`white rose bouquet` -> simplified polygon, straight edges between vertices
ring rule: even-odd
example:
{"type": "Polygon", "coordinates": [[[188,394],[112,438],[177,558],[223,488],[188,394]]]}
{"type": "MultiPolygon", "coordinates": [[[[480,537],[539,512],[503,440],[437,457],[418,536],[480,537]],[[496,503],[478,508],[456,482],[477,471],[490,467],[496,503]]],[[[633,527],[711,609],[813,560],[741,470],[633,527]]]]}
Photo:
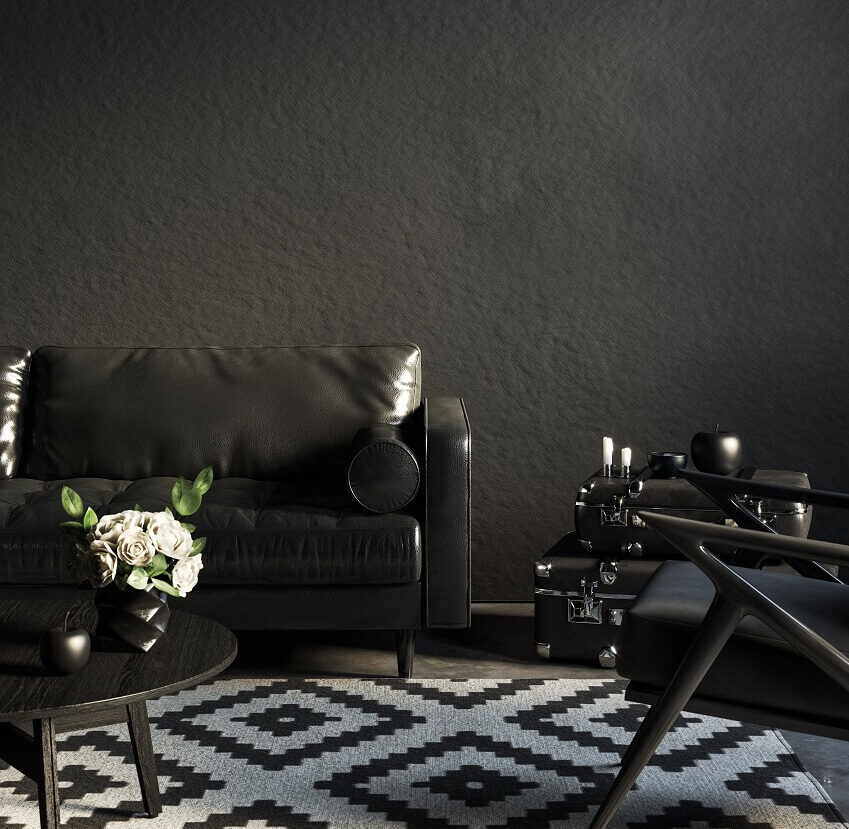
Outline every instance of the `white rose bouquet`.
{"type": "Polygon", "coordinates": [[[169,595],[183,597],[195,587],[203,564],[201,555],[206,545],[206,538],[191,538],[196,526],[177,519],[175,512],[181,519],[196,512],[213,479],[212,467],[206,467],[191,483],[183,477],[178,478],[171,493],[174,512],[169,508],[156,512],[143,511],[137,503],[133,509],[99,517],[91,507],[86,508],[80,496],[70,487],[64,486],[61,492],[62,506],[71,519],[60,524],[60,529],[74,539],[76,554],[71,564],[83,580],[88,580],[93,587],[100,588],[113,583],[120,589],[150,590],[155,588],[169,595]]]}

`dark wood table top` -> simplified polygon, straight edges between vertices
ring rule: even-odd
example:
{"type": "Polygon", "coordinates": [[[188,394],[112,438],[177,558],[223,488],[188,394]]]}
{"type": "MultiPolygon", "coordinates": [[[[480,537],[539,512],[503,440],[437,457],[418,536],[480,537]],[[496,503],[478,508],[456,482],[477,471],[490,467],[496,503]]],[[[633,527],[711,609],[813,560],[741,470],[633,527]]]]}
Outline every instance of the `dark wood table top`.
{"type": "Polygon", "coordinates": [[[68,607],[54,601],[23,599],[19,601],[0,601],[0,722],[80,715],[159,696],[196,685],[219,674],[235,659],[238,644],[231,631],[216,622],[173,609],[179,599],[171,604],[172,612],[165,636],[147,653],[92,652],[88,664],[78,673],[65,676],[50,675],[42,666],[39,655],[39,637],[46,628],[61,626],[66,611],[71,610],[70,628],[82,627],[93,633],[98,614],[92,603],[87,602],[68,607]]]}

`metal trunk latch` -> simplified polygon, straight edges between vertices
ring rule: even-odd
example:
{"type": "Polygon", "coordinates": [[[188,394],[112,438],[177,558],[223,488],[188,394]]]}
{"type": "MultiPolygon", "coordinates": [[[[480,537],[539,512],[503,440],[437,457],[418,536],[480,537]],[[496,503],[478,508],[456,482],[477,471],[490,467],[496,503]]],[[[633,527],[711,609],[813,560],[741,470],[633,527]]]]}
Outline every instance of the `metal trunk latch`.
{"type": "Polygon", "coordinates": [[[586,578],[582,578],[580,583],[581,587],[581,597],[568,600],[568,617],[569,623],[586,624],[602,624],[603,602],[596,599],[595,592],[598,582],[588,582],[586,578]]]}
{"type": "Polygon", "coordinates": [[[628,512],[627,508],[623,508],[623,503],[624,499],[622,495],[614,494],[612,497],[612,507],[601,507],[601,521],[602,525],[618,525],[627,526],[628,518],[628,512]]]}
{"type": "Polygon", "coordinates": [[[611,585],[616,581],[618,573],[618,567],[616,561],[601,561],[599,568],[599,576],[602,584],[607,586],[611,585]]]}
{"type": "Polygon", "coordinates": [[[598,655],[598,659],[600,667],[605,668],[615,668],[616,664],[617,651],[615,646],[610,646],[601,649],[598,655]]]}
{"type": "Polygon", "coordinates": [[[551,578],[551,570],[552,564],[549,562],[537,561],[535,564],[535,575],[539,578],[551,578]]]}

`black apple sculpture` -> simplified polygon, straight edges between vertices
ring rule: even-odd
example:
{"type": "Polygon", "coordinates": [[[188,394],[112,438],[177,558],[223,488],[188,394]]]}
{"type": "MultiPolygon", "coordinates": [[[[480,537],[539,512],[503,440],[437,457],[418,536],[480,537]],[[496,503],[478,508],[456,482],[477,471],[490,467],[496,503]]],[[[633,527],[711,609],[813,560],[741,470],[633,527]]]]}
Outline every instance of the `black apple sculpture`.
{"type": "Polygon", "coordinates": [[[707,473],[722,475],[728,475],[735,471],[740,465],[742,454],[742,445],[739,436],[735,433],[720,430],[718,424],[713,432],[705,431],[696,433],[692,439],[690,455],[694,464],[699,471],[707,473]]]}
{"type": "Polygon", "coordinates": [[[68,620],[70,612],[65,615],[63,628],[51,628],[43,633],[40,640],[40,654],[42,663],[50,672],[60,674],[69,674],[79,671],[89,660],[91,645],[89,633],[82,629],[68,630],[68,620]]]}

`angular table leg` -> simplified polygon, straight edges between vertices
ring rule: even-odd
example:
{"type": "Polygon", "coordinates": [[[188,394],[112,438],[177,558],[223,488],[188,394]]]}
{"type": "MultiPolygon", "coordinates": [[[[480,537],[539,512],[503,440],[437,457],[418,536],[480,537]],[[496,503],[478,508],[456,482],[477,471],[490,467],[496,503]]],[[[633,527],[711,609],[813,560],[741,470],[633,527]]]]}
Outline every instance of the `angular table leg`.
{"type": "Polygon", "coordinates": [[[33,771],[38,790],[40,820],[42,829],[58,829],[60,822],[60,812],[58,792],[57,757],[54,721],[51,717],[33,721],[33,771]]]}
{"type": "Polygon", "coordinates": [[[161,801],[146,705],[145,701],[127,704],[127,716],[131,743],[133,748],[144,808],[150,817],[156,817],[161,811],[161,801]]]}

